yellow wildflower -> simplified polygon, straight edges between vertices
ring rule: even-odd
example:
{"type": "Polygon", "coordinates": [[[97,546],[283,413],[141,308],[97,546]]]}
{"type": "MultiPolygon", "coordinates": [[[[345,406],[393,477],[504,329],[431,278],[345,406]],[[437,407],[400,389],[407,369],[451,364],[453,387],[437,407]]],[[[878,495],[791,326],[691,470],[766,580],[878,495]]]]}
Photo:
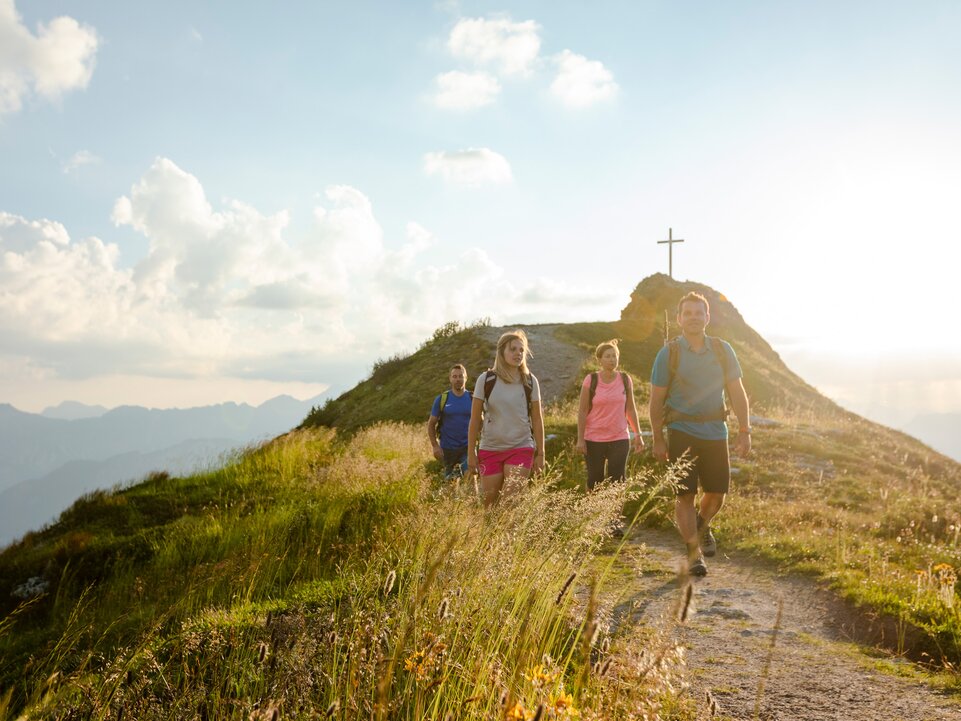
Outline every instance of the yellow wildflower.
{"type": "Polygon", "coordinates": [[[534,713],[525,708],[522,702],[518,701],[508,712],[506,718],[518,721],[530,721],[533,719],[534,713]]]}
{"type": "Polygon", "coordinates": [[[579,711],[573,706],[573,698],[571,694],[568,694],[561,690],[553,703],[553,707],[555,711],[572,717],[579,716],[579,711]]]}
{"type": "Polygon", "coordinates": [[[557,677],[557,674],[546,670],[542,664],[532,668],[529,674],[523,674],[537,689],[548,685],[554,682],[557,677]]]}

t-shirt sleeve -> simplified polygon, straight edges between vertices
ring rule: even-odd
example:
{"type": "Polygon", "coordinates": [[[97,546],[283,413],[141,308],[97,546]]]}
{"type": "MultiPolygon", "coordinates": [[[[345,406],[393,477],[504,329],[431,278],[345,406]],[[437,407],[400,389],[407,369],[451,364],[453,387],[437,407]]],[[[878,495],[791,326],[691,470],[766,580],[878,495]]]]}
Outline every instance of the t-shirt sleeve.
{"type": "Polygon", "coordinates": [[[725,383],[742,377],[743,375],[740,365],[732,346],[728,343],[724,341],[723,346],[724,352],[728,355],[727,376],[725,379],[725,383]]]}
{"type": "Polygon", "coordinates": [[[441,396],[439,395],[435,397],[432,405],[431,416],[436,417],[440,417],[440,400],[441,396]]]}
{"type": "Polygon", "coordinates": [[[531,400],[532,402],[541,400],[540,390],[539,386],[539,382],[535,376],[531,374],[532,389],[531,400]]]}
{"type": "Polygon", "coordinates": [[[668,346],[664,346],[658,353],[652,368],[651,382],[652,386],[667,387],[669,383],[669,350],[668,346]]]}
{"type": "Polygon", "coordinates": [[[475,383],[472,398],[484,401],[486,400],[484,391],[487,375],[487,371],[483,371],[478,377],[475,383]]]}

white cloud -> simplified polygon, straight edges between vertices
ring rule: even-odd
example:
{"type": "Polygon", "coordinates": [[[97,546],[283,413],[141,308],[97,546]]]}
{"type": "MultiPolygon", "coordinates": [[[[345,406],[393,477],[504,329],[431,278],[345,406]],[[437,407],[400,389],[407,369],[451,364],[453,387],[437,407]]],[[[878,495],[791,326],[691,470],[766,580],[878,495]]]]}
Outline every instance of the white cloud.
{"type": "Polygon", "coordinates": [[[476,186],[489,183],[504,184],[512,182],[513,178],[510,165],[505,157],[487,148],[472,149],[458,151],[444,151],[427,153],[424,158],[424,169],[427,175],[438,175],[448,182],[461,185],[476,186]]]}
{"type": "Polygon", "coordinates": [[[114,206],[113,221],[145,235],[148,253],[131,267],[121,265],[119,248],[94,237],[74,242],[62,224],[46,219],[32,220],[0,211],[0,366],[49,382],[64,378],[89,379],[114,375],[188,378],[228,377],[302,382],[316,381],[318,364],[342,370],[357,359],[370,359],[413,347],[449,320],[470,321],[482,315],[496,318],[549,315],[562,320],[577,312],[571,301],[597,297],[596,293],[526,279],[512,280],[500,265],[482,250],[467,247],[457,258],[438,261],[433,251],[439,244],[427,228],[409,221],[400,240],[389,242],[369,198],[356,188],[335,185],[326,190],[312,227],[292,239],[287,210],[266,214],[235,199],[212,205],[200,181],[168,159],[159,158],[114,206]],[[455,277],[457,292],[449,292],[455,277]]]}
{"type": "Polygon", "coordinates": [[[532,71],[540,50],[539,26],[535,21],[513,22],[509,18],[487,19],[460,19],[451,32],[448,41],[448,48],[454,57],[472,62],[478,65],[493,65],[504,75],[527,75],[532,71]]]}
{"type": "Polygon", "coordinates": [[[124,196],[116,202],[112,216],[116,225],[129,225],[144,234],[150,241],[149,257],[137,267],[137,283],[145,294],[156,297],[173,294],[189,309],[206,315],[215,313],[226,301],[236,295],[238,273],[243,273],[244,282],[260,284],[276,281],[281,268],[289,263],[289,249],[280,237],[289,220],[286,211],[267,217],[239,201],[229,201],[225,211],[214,212],[198,179],[182,170],[168,159],[158,158],[128,197],[124,196]]]}
{"type": "Polygon", "coordinates": [[[493,76],[484,72],[466,73],[458,71],[453,71],[439,75],[435,79],[436,91],[434,102],[437,107],[455,110],[468,110],[484,106],[494,102],[501,90],[500,82],[493,76]]]}
{"type": "Polygon", "coordinates": [[[75,171],[82,166],[94,164],[101,162],[101,158],[86,150],[80,150],[73,154],[70,159],[65,162],[62,167],[65,175],[75,171]]]}
{"type": "Polygon", "coordinates": [[[41,243],[48,243],[57,246],[66,246],[69,242],[69,235],[65,227],[60,223],[44,219],[39,221],[29,221],[23,217],[0,211],[0,252],[7,252],[20,253],[33,248],[41,243]]]}
{"type": "Polygon", "coordinates": [[[611,73],[601,62],[589,60],[585,57],[574,53],[569,50],[565,50],[554,58],[558,68],[558,73],[551,85],[551,92],[566,106],[572,108],[584,108],[613,98],[617,95],[619,88],[611,73]]]}
{"type": "Polygon", "coordinates": [[[25,26],[16,10],[14,0],[0,0],[0,115],[21,110],[24,99],[32,92],[48,100],[56,100],[65,92],[86,87],[92,76],[99,41],[95,30],[70,17],[63,16],[55,18],[47,24],[39,23],[36,36],[25,26]]]}

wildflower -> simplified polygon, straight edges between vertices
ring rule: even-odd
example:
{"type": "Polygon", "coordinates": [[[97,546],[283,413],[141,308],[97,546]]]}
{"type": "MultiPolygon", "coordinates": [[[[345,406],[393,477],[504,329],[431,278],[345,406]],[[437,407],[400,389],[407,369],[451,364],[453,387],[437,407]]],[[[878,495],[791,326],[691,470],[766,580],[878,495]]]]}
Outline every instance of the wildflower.
{"type": "Polygon", "coordinates": [[[572,695],[568,694],[561,690],[559,694],[554,700],[552,705],[556,713],[561,714],[565,714],[571,717],[579,716],[579,711],[574,707],[572,695]]]}
{"type": "Polygon", "coordinates": [[[532,682],[535,688],[542,688],[554,682],[557,678],[557,674],[546,670],[542,664],[532,668],[529,674],[524,674],[525,678],[532,682]]]}
{"type": "Polygon", "coordinates": [[[525,708],[522,702],[518,701],[506,714],[506,718],[517,721],[532,721],[535,714],[525,708]]]}
{"type": "Polygon", "coordinates": [[[425,651],[421,650],[417,650],[405,659],[404,666],[406,671],[411,672],[419,672],[420,667],[421,668],[426,657],[425,651]]]}

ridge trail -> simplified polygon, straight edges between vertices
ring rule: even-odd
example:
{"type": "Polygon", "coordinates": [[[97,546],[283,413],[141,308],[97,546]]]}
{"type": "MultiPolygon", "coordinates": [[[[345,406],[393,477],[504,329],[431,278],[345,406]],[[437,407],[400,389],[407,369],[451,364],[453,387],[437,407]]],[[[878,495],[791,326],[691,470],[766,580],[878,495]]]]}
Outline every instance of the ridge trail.
{"type": "MultiPolygon", "coordinates": [[[[709,690],[719,705],[719,719],[753,719],[759,681],[770,656],[758,718],[767,721],[961,721],[961,703],[910,676],[914,666],[910,661],[887,657],[889,668],[903,670],[904,677],[875,669],[878,659],[871,657],[844,636],[836,619],[843,614],[842,603],[805,577],[779,574],[739,553],[724,550],[721,537],[719,554],[709,561],[709,575],[696,579],[687,621],[674,629],[675,640],[686,648],[688,690],[708,719],[706,696],[709,690]],[[780,600],[784,602],[773,650],[771,644],[780,600]]],[[[670,623],[680,595],[676,572],[683,556],[680,542],[671,532],[639,529],[632,533],[617,563],[632,566],[632,596],[614,610],[614,625],[638,624],[655,627],[670,623]],[[643,566],[632,565],[633,558],[643,566]]]]}

